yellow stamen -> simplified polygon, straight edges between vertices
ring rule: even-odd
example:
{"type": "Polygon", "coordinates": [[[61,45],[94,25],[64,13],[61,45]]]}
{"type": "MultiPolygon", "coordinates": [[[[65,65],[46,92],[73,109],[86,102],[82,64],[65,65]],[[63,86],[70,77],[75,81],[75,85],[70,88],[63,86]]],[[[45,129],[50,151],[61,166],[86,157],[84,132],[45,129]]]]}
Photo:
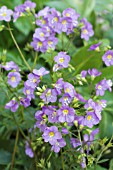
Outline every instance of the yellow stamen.
{"type": "Polygon", "coordinates": [[[65,62],[64,61],[64,58],[60,58],[59,61],[61,63],[65,62]]]}
{"type": "Polygon", "coordinates": [[[67,24],[67,22],[68,21],[64,20],[62,22],[63,25],[67,24]]]}
{"type": "Polygon", "coordinates": [[[66,115],[70,112],[69,111],[65,109],[64,111],[63,109],[63,114],[66,115]]]}
{"type": "Polygon", "coordinates": [[[13,82],[17,81],[16,80],[16,79],[13,75],[11,78],[12,83],[13,82]]]}
{"type": "Polygon", "coordinates": [[[88,33],[87,29],[84,29],[83,32],[84,34],[88,34],[88,33]]]}
{"type": "Polygon", "coordinates": [[[70,92],[70,89],[68,88],[67,87],[65,91],[67,92],[70,92]]]}
{"type": "Polygon", "coordinates": [[[50,132],[49,135],[51,137],[55,136],[54,135],[54,132],[50,132]]]}
{"type": "Polygon", "coordinates": [[[40,47],[42,47],[42,42],[38,42],[37,45],[40,47]]]}
{"type": "Polygon", "coordinates": [[[36,83],[37,81],[37,79],[35,77],[33,80],[33,83],[36,83]]]}
{"type": "Polygon", "coordinates": [[[90,121],[92,117],[91,115],[88,115],[87,118],[88,121],[90,121]]]}
{"type": "Polygon", "coordinates": [[[107,57],[107,59],[110,59],[108,60],[112,59],[112,55],[109,54],[107,57]]]}
{"type": "Polygon", "coordinates": [[[68,13],[66,13],[66,16],[69,17],[71,15],[68,13]]]}
{"type": "Polygon", "coordinates": [[[5,17],[7,15],[4,11],[4,13],[2,13],[2,16],[5,17]]]}

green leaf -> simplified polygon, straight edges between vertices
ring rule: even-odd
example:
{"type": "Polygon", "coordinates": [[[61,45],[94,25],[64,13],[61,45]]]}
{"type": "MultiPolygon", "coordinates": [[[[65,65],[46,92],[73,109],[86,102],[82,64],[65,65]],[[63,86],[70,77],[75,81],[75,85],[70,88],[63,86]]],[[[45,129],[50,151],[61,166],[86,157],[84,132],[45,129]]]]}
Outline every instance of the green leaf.
{"type": "Polygon", "coordinates": [[[82,9],[81,16],[84,17],[88,17],[91,13],[93,10],[95,6],[95,0],[84,0],[82,5],[82,9]]]}
{"type": "Polygon", "coordinates": [[[99,163],[101,163],[106,162],[110,159],[103,159],[98,162],[99,163]]]}
{"type": "Polygon", "coordinates": [[[52,1],[48,2],[45,2],[44,4],[49,6],[52,7],[53,7],[60,11],[64,10],[69,7],[68,4],[67,4],[63,1],[52,1]]]}
{"type": "Polygon", "coordinates": [[[0,152],[0,164],[3,165],[7,164],[11,162],[11,153],[10,153],[6,151],[1,149],[0,152]]]}
{"type": "Polygon", "coordinates": [[[96,165],[94,169],[94,166],[87,168],[87,170],[95,170],[93,169],[98,170],[107,170],[107,169],[98,165],[96,165]]]}
{"type": "Polygon", "coordinates": [[[26,36],[29,34],[32,29],[32,25],[31,21],[32,23],[31,18],[32,20],[31,16],[26,16],[18,18],[16,22],[14,22],[15,27],[22,33],[26,36]]]}
{"type": "Polygon", "coordinates": [[[109,168],[110,166],[109,170],[113,170],[113,159],[111,159],[110,164],[110,165],[109,168]]]}
{"type": "Polygon", "coordinates": [[[75,67],[76,71],[76,74],[80,73],[82,70],[86,70],[90,68],[95,68],[99,69],[102,65],[102,58],[103,52],[89,51],[88,50],[90,46],[89,44],[88,46],[82,47],[73,57],[71,64],[75,67]]]}

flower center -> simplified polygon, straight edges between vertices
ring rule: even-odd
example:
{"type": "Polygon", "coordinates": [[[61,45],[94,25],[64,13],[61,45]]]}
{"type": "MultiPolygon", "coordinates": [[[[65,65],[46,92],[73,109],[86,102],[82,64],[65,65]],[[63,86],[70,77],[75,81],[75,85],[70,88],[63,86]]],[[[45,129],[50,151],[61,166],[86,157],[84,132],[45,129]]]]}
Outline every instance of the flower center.
{"type": "Polygon", "coordinates": [[[68,97],[64,97],[64,101],[67,101],[68,99],[68,97]]]}
{"type": "Polygon", "coordinates": [[[98,85],[98,89],[101,90],[102,88],[102,86],[100,85],[98,85]]]}
{"type": "Polygon", "coordinates": [[[30,90],[26,90],[26,94],[30,94],[30,90]]]}
{"type": "Polygon", "coordinates": [[[112,55],[109,54],[107,57],[108,60],[111,60],[112,59],[112,55]]]}
{"type": "Polygon", "coordinates": [[[69,17],[71,15],[68,13],[66,13],[66,16],[69,17]]]}
{"type": "Polygon", "coordinates": [[[42,31],[40,34],[40,37],[44,37],[44,33],[42,31]]]}
{"type": "Polygon", "coordinates": [[[13,82],[17,81],[16,80],[16,79],[13,75],[11,78],[12,83],[13,82]]]}
{"type": "Polygon", "coordinates": [[[56,116],[56,111],[54,111],[53,114],[53,116],[56,116]]]}
{"type": "Polygon", "coordinates": [[[64,61],[64,58],[60,58],[59,61],[61,63],[65,62],[64,61]]]}
{"type": "Polygon", "coordinates": [[[48,41],[48,45],[52,45],[54,43],[52,41],[48,41]]]}
{"type": "Polygon", "coordinates": [[[66,115],[70,112],[66,109],[64,111],[63,109],[63,114],[66,115]]]}
{"type": "Polygon", "coordinates": [[[38,42],[37,45],[40,47],[42,47],[42,42],[38,42]]]}
{"type": "Polygon", "coordinates": [[[55,135],[54,132],[49,132],[49,136],[52,137],[55,135]]]}
{"type": "Polygon", "coordinates": [[[43,25],[47,23],[45,22],[47,21],[43,20],[41,21],[43,25]]]}
{"type": "Polygon", "coordinates": [[[95,51],[99,52],[101,50],[99,49],[101,48],[97,47],[96,46],[95,51]]]}
{"type": "Polygon", "coordinates": [[[90,121],[92,117],[91,115],[88,115],[87,118],[88,121],[90,121]]]}
{"type": "Polygon", "coordinates": [[[53,18],[53,23],[56,22],[58,22],[58,18],[56,17],[53,18]]]}
{"type": "Polygon", "coordinates": [[[1,16],[6,17],[7,14],[5,12],[1,14],[3,15],[1,16]]]}
{"type": "Polygon", "coordinates": [[[33,83],[36,83],[37,81],[37,79],[35,77],[33,80],[33,83]]]}
{"type": "Polygon", "coordinates": [[[87,29],[84,29],[83,32],[84,34],[88,34],[88,33],[87,29]]]}
{"type": "Polygon", "coordinates": [[[70,89],[68,88],[66,88],[66,92],[70,92],[70,89]]]}
{"type": "Polygon", "coordinates": [[[65,21],[64,19],[62,22],[63,25],[66,25],[67,23],[66,19],[65,21]]]}

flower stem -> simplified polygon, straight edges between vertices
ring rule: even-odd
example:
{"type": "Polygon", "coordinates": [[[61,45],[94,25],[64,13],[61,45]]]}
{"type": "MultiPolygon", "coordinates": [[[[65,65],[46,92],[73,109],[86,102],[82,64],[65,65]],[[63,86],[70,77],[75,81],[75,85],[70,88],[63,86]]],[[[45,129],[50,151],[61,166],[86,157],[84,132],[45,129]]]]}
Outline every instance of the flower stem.
{"type": "Polygon", "coordinates": [[[38,53],[36,51],[34,62],[32,69],[32,71],[35,67],[37,62],[38,57],[38,53]]]}
{"type": "Polygon", "coordinates": [[[24,62],[29,70],[31,71],[31,68],[27,62],[23,54],[22,53],[22,52],[19,47],[14,36],[10,27],[10,24],[8,22],[8,28],[10,29],[8,29],[13,40],[15,45],[17,48],[17,49],[19,52],[24,62]]]}
{"type": "Polygon", "coordinates": [[[62,165],[62,170],[66,170],[64,168],[64,161],[62,149],[61,148],[61,153],[62,165]]]}
{"type": "Polygon", "coordinates": [[[19,136],[19,129],[18,129],[16,134],[16,138],[13,152],[11,164],[11,170],[13,170],[14,163],[16,150],[19,136]]]}

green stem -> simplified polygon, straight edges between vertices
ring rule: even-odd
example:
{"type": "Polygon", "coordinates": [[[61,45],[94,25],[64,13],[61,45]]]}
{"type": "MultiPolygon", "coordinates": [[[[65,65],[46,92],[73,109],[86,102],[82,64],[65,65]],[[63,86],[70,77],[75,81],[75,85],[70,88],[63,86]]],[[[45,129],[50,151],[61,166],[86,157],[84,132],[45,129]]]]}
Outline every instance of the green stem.
{"type": "Polygon", "coordinates": [[[36,53],[33,66],[32,69],[32,71],[35,67],[37,62],[38,57],[38,53],[36,51],[36,53]]]}
{"type": "Polygon", "coordinates": [[[31,67],[29,65],[26,60],[19,47],[17,43],[15,38],[14,37],[14,36],[10,27],[10,24],[8,22],[8,26],[10,34],[14,42],[14,43],[18,50],[24,62],[29,70],[31,71],[31,67]]]}
{"type": "Polygon", "coordinates": [[[62,170],[66,170],[64,168],[64,159],[62,150],[61,148],[61,153],[62,165],[62,170]]]}
{"type": "Polygon", "coordinates": [[[14,163],[16,151],[18,141],[19,137],[19,129],[18,129],[16,134],[16,138],[15,142],[14,149],[12,157],[11,166],[11,170],[13,170],[14,163]]]}

